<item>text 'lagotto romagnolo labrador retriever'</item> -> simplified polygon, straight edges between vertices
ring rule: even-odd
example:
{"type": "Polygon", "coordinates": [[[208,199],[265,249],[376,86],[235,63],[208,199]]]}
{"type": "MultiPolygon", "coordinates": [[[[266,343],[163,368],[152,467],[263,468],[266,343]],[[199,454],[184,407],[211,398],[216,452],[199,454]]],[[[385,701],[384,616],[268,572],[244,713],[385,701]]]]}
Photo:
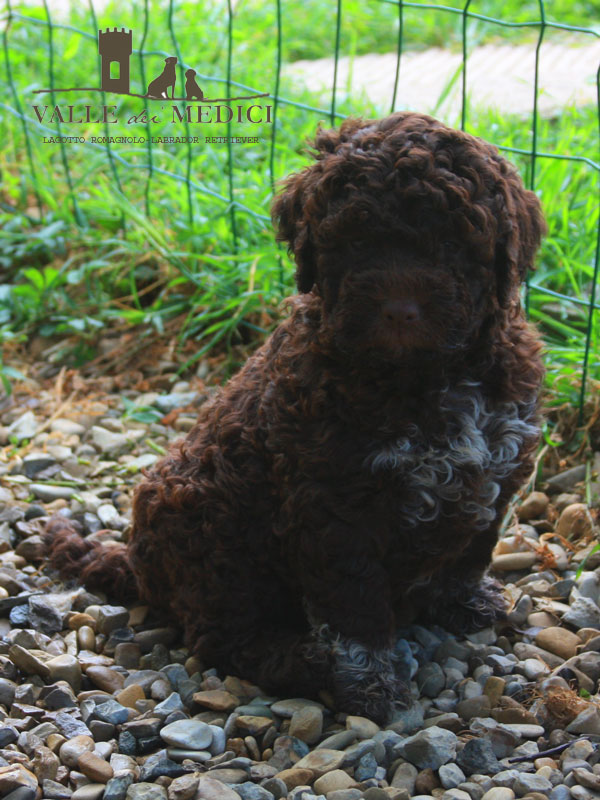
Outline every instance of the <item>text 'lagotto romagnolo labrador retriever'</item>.
{"type": "Polygon", "coordinates": [[[314,163],[286,180],[273,205],[273,217],[296,262],[299,295],[289,300],[290,314],[236,376],[203,408],[197,424],[147,475],[136,491],[132,533],[127,547],[107,549],[81,537],[61,518],[50,524],[50,559],[64,574],[110,591],[135,591],[155,607],[167,609],[184,626],[187,643],[208,665],[253,680],[269,691],[295,697],[330,690],[339,709],[384,721],[405,698],[410,661],[398,632],[413,621],[437,623],[458,634],[490,625],[503,614],[503,597],[485,573],[508,500],[530,474],[538,437],[537,397],[542,375],[539,341],[523,318],[518,289],[533,261],[545,226],[537,197],[525,189],[516,171],[490,144],[420,114],[398,113],[379,121],[345,120],[340,129],[317,132],[314,163]]]}

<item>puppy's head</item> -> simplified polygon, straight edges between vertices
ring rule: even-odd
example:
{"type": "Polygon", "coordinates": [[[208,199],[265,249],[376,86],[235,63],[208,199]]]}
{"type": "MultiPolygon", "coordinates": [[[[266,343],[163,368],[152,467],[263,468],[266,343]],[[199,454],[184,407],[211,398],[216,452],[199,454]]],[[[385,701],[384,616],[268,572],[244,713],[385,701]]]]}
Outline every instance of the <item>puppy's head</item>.
{"type": "Polygon", "coordinates": [[[272,205],[279,239],[287,242],[297,264],[297,285],[301,292],[315,291],[322,297],[326,318],[341,345],[393,356],[420,350],[452,350],[465,347],[488,317],[518,304],[518,289],[532,263],[545,226],[537,197],[525,189],[516,171],[491,145],[421,114],[397,113],[379,121],[346,120],[339,130],[319,130],[314,142],[316,163],[289,177],[272,205]]]}
{"type": "Polygon", "coordinates": [[[165,63],[168,65],[173,65],[177,63],[177,57],[168,57],[166,58],[165,59],[165,63]]]}
{"type": "Polygon", "coordinates": [[[192,78],[196,75],[196,71],[192,69],[187,69],[189,70],[186,70],[185,74],[187,78],[192,78]]]}

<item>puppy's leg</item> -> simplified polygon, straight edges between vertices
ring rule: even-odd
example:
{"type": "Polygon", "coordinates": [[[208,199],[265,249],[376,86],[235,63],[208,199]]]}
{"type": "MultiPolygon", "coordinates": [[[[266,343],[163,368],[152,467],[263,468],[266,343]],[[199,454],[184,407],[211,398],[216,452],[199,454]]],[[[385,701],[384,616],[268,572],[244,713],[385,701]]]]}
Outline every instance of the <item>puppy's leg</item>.
{"type": "Polygon", "coordinates": [[[476,631],[506,619],[506,605],[500,584],[485,573],[491,559],[491,552],[497,540],[497,524],[486,531],[479,533],[468,546],[457,561],[446,566],[441,572],[434,575],[429,585],[422,590],[427,598],[427,604],[421,604],[420,620],[426,623],[435,623],[458,635],[476,631]]]}
{"type": "Polygon", "coordinates": [[[332,689],[337,706],[344,711],[383,721],[389,718],[396,705],[406,705],[408,698],[407,683],[410,676],[410,668],[404,650],[395,648],[395,620],[390,600],[389,579],[379,557],[379,549],[366,528],[356,530],[338,521],[323,527],[318,536],[304,535],[297,556],[308,616],[313,628],[314,639],[328,649],[332,659],[332,689]]]}

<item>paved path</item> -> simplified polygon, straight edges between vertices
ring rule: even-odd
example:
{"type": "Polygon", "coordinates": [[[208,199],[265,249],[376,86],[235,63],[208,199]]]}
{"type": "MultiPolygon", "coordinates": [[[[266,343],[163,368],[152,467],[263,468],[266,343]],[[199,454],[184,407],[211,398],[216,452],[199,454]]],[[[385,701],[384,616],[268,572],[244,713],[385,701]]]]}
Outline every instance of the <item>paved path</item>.
{"type": "MultiPolygon", "coordinates": [[[[473,49],[467,63],[467,89],[471,103],[482,107],[494,107],[520,114],[530,113],[532,109],[535,59],[535,45],[488,44],[473,49]]],[[[541,113],[549,115],[570,104],[596,104],[596,76],[600,61],[600,39],[581,34],[575,39],[561,43],[544,43],[541,50],[539,108],[541,113]]],[[[407,52],[402,55],[399,87],[395,108],[433,112],[450,122],[455,122],[461,107],[461,75],[454,83],[446,99],[436,108],[439,99],[461,64],[461,54],[437,48],[420,52],[407,52]]],[[[363,97],[376,104],[378,111],[385,113],[391,109],[397,54],[373,55],[352,58],[341,57],[338,67],[338,107],[343,107],[343,100],[350,94],[355,100],[363,97]]],[[[330,105],[334,63],[332,58],[310,61],[299,61],[286,66],[284,72],[288,79],[307,88],[319,96],[325,108],[330,105]]]]}

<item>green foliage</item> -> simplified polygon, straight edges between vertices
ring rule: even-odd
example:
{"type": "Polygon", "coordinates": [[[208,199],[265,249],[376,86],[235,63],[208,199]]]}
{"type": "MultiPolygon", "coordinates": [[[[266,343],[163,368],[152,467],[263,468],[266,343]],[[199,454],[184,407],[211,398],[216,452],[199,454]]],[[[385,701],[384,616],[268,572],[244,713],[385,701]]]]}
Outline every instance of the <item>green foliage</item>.
{"type": "MultiPolygon", "coordinates": [[[[298,89],[283,75],[278,95],[297,104],[279,103],[276,124],[251,126],[260,143],[232,147],[233,199],[229,194],[228,152],[225,144],[204,144],[204,126],[174,126],[168,117],[151,127],[151,136],[198,135],[199,144],[155,144],[152,148],[152,176],[148,184],[148,152],[145,145],[111,145],[114,169],[105,145],[65,146],[73,189],[70,193],[60,146],[42,143],[42,135],[77,133],[87,138],[107,133],[102,124],[67,126],[28,124],[35,175],[30,172],[21,119],[0,107],[0,167],[3,182],[0,227],[0,330],[70,337],[61,357],[78,364],[94,356],[99,332],[117,322],[144,327],[147,335],[164,334],[175,321],[181,349],[191,339],[198,343],[187,367],[212,349],[260,339],[277,319],[280,300],[293,291],[293,265],[283,248],[276,244],[268,218],[273,182],[308,163],[307,144],[320,121],[330,124],[328,107],[315,110],[323,101],[298,89]],[[44,211],[40,220],[36,210],[36,192],[44,211]],[[271,176],[271,134],[275,134],[271,176]],[[189,168],[191,191],[185,184],[189,168]]],[[[597,110],[584,107],[539,120],[537,150],[534,180],[550,226],[528,294],[529,313],[545,335],[549,384],[557,386],[557,400],[576,400],[587,327],[598,225],[597,110]]],[[[241,0],[234,5],[231,94],[274,90],[276,74],[277,3],[241,0]]],[[[207,97],[226,96],[227,4],[214,0],[203,4],[200,25],[198,4],[178,3],[172,22],[184,68],[192,65],[207,97]]],[[[7,33],[11,70],[26,119],[36,121],[31,105],[53,105],[50,96],[30,93],[48,83],[48,31],[42,4],[19,8],[7,33]]],[[[398,44],[399,6],[391,0],[341,0],[340,53],[348,55],[394,51],[398,44]]],[[[283,61],[331,56],[335,43],[337,1],[281,2],[283,61]]],[[[53,27],[55,86],[99,84],[94,24],[87,4],[72,3],[67,25],[53,27]]],[[[531,119],[470,108],[466,129],[500,146],[531,182],[531,119]]],[[[439,8],[403,4],[404,46],[460,45],[463,15],[439,8]]],[[[153,0],[143,62],[147,80],[175,48],[168,26],[167,5],[153,0]]],[[[512,22],[535,22],[541,16],[538,0],[473,0],[468,11],[512,22]]],[[[597,0],[553,0],[545,5],[546,18],[583,26],[597,24],[597,0]]],[[[141,0],[122,5],[110,0],[96,22],[134,28],[134,49],[141,44],[143,12],[141,0]]],[[[522,40],[537,36],[540,27],[509,28],[470,17],[466,28],[471,45],[499,37],[522,40]]],[[[148,135],[145,125],[123,122],[144,107],[138,98],[117,98],[120,123],[110,126],[110,135],[148,135]]],[[[345,114],[379,116],[387,111],[350,96],[340,86],[339,109],[345,114]]],[[[591,331],[591,375],[600,377],[599,351],[600,317],[597,313],[591,331]]],[[[210,136],[248,135],[250,125],[210,125],[210,136]]],[[[132,55],[132,91],[144,92],[138,53],[132,55]]],[[[82,93],[76,102],[97,108],[102,96],[82,93]]],[[[0,82],[5,103],[12,104],[12,92],[3,73],[0,82]]]]}
{"type": "Polygon", "coordinates": [[[123,395],[122,400],[125,410],[122,418],[136,421],[141,423],[150,424],[159,421],[163,415],[159,410],[153,407],[149,406],[138,405],[133,401],[123,395]]]}

